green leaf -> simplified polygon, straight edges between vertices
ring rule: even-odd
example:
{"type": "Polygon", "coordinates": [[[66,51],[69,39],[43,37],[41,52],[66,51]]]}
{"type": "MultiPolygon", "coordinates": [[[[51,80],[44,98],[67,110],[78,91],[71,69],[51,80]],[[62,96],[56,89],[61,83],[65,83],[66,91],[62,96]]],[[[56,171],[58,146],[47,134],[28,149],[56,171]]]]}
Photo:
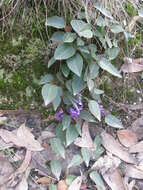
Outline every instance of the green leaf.
{"type": "Polygon", "coordinates": [[[83,159],[86,164],[87,168],[89,165],[89,163],[91,155],[90,150],[87,148],[81,148],[81,152],[83,159]]]}
{"type": "Polygon", "coordinates": [[[109,60],[111,60],[115,59],[118,55],[120,51],[120,48],[118,47],[114,47],[107,49],[107,51],[106,51],[109,58],[109,60]]]}
{"type": "Polygon", "coordinates": [[[101,146],[102,140],[101,136],[100,135],[96,135],[95,139],[94,140],[94,148],[97,149],[101,146]]]}
{"type": "Polygon", "coordinates": [[[46,74],[46,75],[41,77],[40,84],[42,85],[52,81],[54,78],[53,79],[53,75],[49,74],[46,74]]]}
{"type": "Polygon", "coordinates": [[[93,154],[93,158],[94,160],[98,160],[104,152],[105,151],[103,147],[100,147],[94,151],[93,154]]]}
{"type": "Polygon", "coordinates": [[[120,73],[114,66],[114,65],[111,64],[108,59],[104,58],[100,58],[102,59],[99,61],[99,66],[104,70],[117,77],[122,78],[121,74],[120,73]]]}
{"type": "Polygon", "coordinates": [[[84,46],[84,42],[79,36],[77,39],[77,46],[84,46]]]}
{"type": "Polygon", "coordinates": [[[86,121],[91,122],[96,122],[94,118],[88,111],[84,110],[82,112],[81,110],[80,117],[80,118],[86,121]]]}
{"type": "Polygon", "coordinates": [[[105,119],[105,123],[112,127],[122,129],[120,128],[124,128],[120,120],[113,115],[110,114],[106,116],[105,119]]]}
{"type": "Polygon", "coordinates": [[[52,104],[53,102],[54,111],[56,111],[59,106],[61,102],[61,97],[59,95],[57,96],[56,97],[53,101],[52,104]]]}
{"type": "Polygon", "coordinates": [[[61,174],[61,170],[62,170],[60,161],[56,160],[52,160],[50,164],[52,173],[55,175],[58,180],[59,180],[61,174]]]}
{"type": "Polygon", "coordinates": [[[91,29],[90,29],[88,24],[81,20],[72,20],[71,23],[72,27],[74,30],[80,37],[91,38],[93,37],[93,33],[92,33],[91,29]]]}
{"type": "Polygon", "coordinates": [[[70,127],[71,119],[72,118],[68,115],[65,115],[62,120],[62,122],[63,130],[64,130],[70,127]]]}
{"type": "Polygon", "coordinates": [[[56,97],[58,93],[58,87],[55,85],[49,84],[45,84],[42,88],[42,94],[45,104],[46,105],[47,105],[53,101],[56,97]]]}
{"type": "Polygon", "coordinates": [[[96,88],[95,87],[94,92],[95,94],[99,95],[104,93],[104,91],[96,88]]]}
{"type": "Polygon", "coordinates": [[[59,31],[57,32],[55,32],[50,39],[51,40],[54,42],[63,42],[64,34],[66,33],[59,31]]]}
{"type": "Polygon", "coordinates": [[[74,126],[69,126],[66,131],[66,145],[68,146],[78,137],[78,133],[75,128],[74,126]]]}
{"type": "Polygon", "coordinates": [[[57,190],[57,189],[56,185],[52,184],[49,185],[49,190],[57,190]]]}
{"type": "Polygon", "coordinates": [[[69,32],[65,33],[65,34],[63,39],[64,43],[69,43],[73,42],[76,38],[76,34],[74,33],[69,32]]]}
{"type": "Polygon", "coordinates": [[[63,158],[65,159],[65,150],[60,140],[61,139],[55,138],[54,138],[50,140],[51,146],[54,152],[58,154],[63,158]]]}
{"type": "Polygon", "coordinates": [[[79,155],[74,155],[69,165],[68,164],[68,168],[72,168],[71,167],[80,165],[83,161],[82,157],[79,155]]]}
{"type": "Polygon", "coordinates": [[[54,55],[55,60],[63,60],[67,59],[71,57],[75,54],[76,51],[74,47],[70,44],[60,44],[56,49],[54,55]]]}
{"type": "Polygon", "coordinates": [[[97,18],[96,22],[97,26],[104,27],[108,24],[107,23],[105,19],[101,16],[99,15],[97,18]]]}
{"type": "Polygon", "coordinates": [[[48,62],[48,68],[50,68],[56,61],[53,56],[48,62]]]}
{"type": "Polygon", "coordinates": [[[66,141],[66,137],[65,139],[66,135],[66,131],[63,131],[62,125],[61,122],[57,124],[59,125],[56,126],[56,137],[60,139],[60,140],[65,146],[66,141]]]}
{"type": "Polygon", "coordinates": [[[99,67],[96,63],[92,63],[91,65],[90,63],[89,70],[89,77],[90,79],[94,79],[98,76],[99,72],[99,67]]]}
{"type": "Polygon", "coordinates": [[[68,69],[67,64],[62,64],[61,68],[62,72],[65,77],[69,77],[68,76],[70,72],[69,67],[68,69]]]}
{"type": "Polygon", "coordinates": [[[75,125],[75,127],[79,135],[81,135],[82,134],[81,129],[81,124],[78,120],[75,125]]]}
{"type": "Polygon", "coordinates": [[[114,33],[116,34],[119,33],[124,32],[124,30],[121,25],[119,25],[115,24],[115,25],[110,26],[110,30],[114,33]]]}
{"type": "Polygon", "coordinates": [[[65,28],[65,22],[63,17],[55,16],[51,16],[53,17],[49,17],[46,22],[46,24],[45,22],[46,26],[50,26],[60,29],[65,28]]]}
{"type": "Polygon", "coordinates": [[[111,15],[110,11],[106,10],[104,6],[100,3],[95,3],[94,7],[99,11],[105,16],[111,19],[113,19],[112,15],[111,15]]]}
{"type": "Polygon", "coordinates": [[[84,88],[84,81],[82,80],[83,79],[77,76],[75,74],[73,79],[72,82],[73,95],[75,95],[82,91],[84,88]]]}
{"type": "Polygon", "coordinates": [[[100,175],[97,171],[94,171],[90,173],[90,177],[93,182],[97,185],[97,187],[103,190],[105,190],[104,182],[103,181],[100,175]]]}
{"type": "Polygon", "coordinates": [[[91,113],[100,121],[101,121],[101,113],[99,105],[96,101],[92,100],[91,99],[88,103],[88,106],[91,113]]]}
{"type": "Polygon", "coordinates": [[[80,77],[82,72],[83,66],[83,60],[79,53],[76,53],[75,55],[67,60],[67,64],[70,70],[80,77]]]}
{"type": "Polygon", "coordinates": [[[87,81],[87,85],[90,92],[94,87],[94,81],[90,79],[88,80],[87,81]]]}

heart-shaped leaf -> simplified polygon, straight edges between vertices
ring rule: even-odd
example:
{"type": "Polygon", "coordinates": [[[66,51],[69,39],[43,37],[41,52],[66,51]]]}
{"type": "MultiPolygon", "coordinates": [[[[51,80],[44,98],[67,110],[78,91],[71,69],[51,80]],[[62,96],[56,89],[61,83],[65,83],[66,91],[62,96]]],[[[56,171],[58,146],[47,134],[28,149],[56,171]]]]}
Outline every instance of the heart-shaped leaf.
{"type": "Polygon", "coordinates": [[[56,49],[54,55],[55,60],[63,60],[67,59],[71,57],[75,54],[76,51],[74,47],[70,44],[60,44],[56,49]]]}
{"type": "Polygon", "coordinates": [[[93,34],[90,28],[89,24],[88,24],[81,20],[72,20],[71,22],[72,28],[73,28],[76,33],[77,31],[77,33],[80,37],[91,38],[92,38],[93,34]]]}
{"type": "Polygon", "coordinates": [[[45,84],[42,88],[42,94],[45,104],[46,105],[47,105],[53,101],[56,97],[58,93],[58,87],[55,85],[49,84],[45,84]]]}
{"type": "Polygon", "coordinates": [[[80,77],[82,72],[83,64],[83,60],[79,53],[76,53],[75,55],[67,60],[67,64],[70,70],[80,77]]]}
{"type": "Polygon", "coordinates": [[[105,58],[101,58],[99,62],[99,66],[104,70],[105,70],[111,74],[117,77],[122,78],[121,74],[120,73],[114,66],[114,65],[111,64],[109,60],[105,58]]]}
{"type": "Polygon", "coordinates": [[[120,120],[113,115],[109,114],[105,117],[105,123],[106,123],[110,126],[116,128],[120,128],[118,129],[123,128],[123,126],[120,120]]]}

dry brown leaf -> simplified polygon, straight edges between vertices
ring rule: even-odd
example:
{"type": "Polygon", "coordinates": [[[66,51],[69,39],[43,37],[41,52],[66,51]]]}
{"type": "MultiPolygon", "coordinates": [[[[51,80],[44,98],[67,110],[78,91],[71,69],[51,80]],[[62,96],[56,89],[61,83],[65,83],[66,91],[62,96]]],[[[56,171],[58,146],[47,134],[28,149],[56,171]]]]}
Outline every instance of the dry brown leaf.
{"type": "Polygon", "coordinates": [[[51,178],[47,177],[42,177],[40,178],[36,181],[38,184],[51,184],[51,178]]]}
{"type": "Polygon", "coordinates": [[[15,190],[28,190],[28,184],[26,176],[24,175],[22,178],[22,179],[18,185],[16,186],[15,190]]]}
{"type": "Polygon", "coordinates": [[[143,138],[143,116],[139,118],[132,123],[131,130],[136,133],[136,135],[139,141],[140,140],[143,138]]]}
{"type": "Polygon", "coordinates": [[[13,167],[12,166],[8,160],[7,159],[5,155],[1,153],[0,154],[0,186],[7,182],[9,177],[10,177],[10,176],[14,171],[13,167]]]}
{"type": "Polygon", "coordinates": [[[111,169],[110,170],[103,174],[102,175],[104,179],[109,186],[112,190],[126,190],[124,185],[123,180],[120,173],[119,169],[114,169],[116,170],[111,169]]]}
{"type": "Polygon", "coordinates": [[[35,151],[39,151],[43,150],[43,148],[37,140],[35,140],[33,135],[25,125],[26,124],[22,124],[18,129],[19,130],[15,130],[11,132],[7,130],[1,129],[0,131],[0,135],[3,140],[7,143],[11,143],[11,142],[17,146],[22,147],[24,147],[28,149],[28,150],[35,151]]]}
{"type": "Polygon", "coordinates": [[[103,156],[105,157],[100,157],[94,164],[92,167],[92,169],[97,170],[101,170],[99,171],[105,172],[111,168],[114,169],[118,168],[118,166],[119,166],[121,162],[120,159],[114,156],[110,153],[107,152],[107,155],[103,156]]]}
{"type": "Polygon", "coordinates": [[[82,176],[80,176],[76,178],[71,184],[68,189],[69,190],[80,190],[81,185],[82,181],[82,176]]]}
{"type": "Polygon", "coordinates": [[[124,182],[126,189],[127,190],[133,190],[135,186],[136,181],[134,180],[130,181],[129,178],[130,177],[124,177],[124,182]]]}
{"type": "Polygon", "coordinates": [[[4,150],[13,146],[13,143],[7,143],[3,140],[0,138],[0,150],[4,150]]]}
{"type": "Polygon", "coordinates": [[[126,129],[124,130],[119,130],[117,133],[117,137],[118,135],[119,140],[123,146],[124,145],[125,147],[129,147],[137,143],[137,138],[135,133],[130,130],[126,129]]]}
{"type": "Polygon", "coordinates": [[[86,122],[85,121],[82,127],[82,135],[81,139],[80,137],[75,140],[74,144],[80,147],[82,147],[93,148],[94,146],[93,141],[90,134],[88,126],[88,123],[86,122]]]}
{"type": "Polygon", "coordinates": [[[125,58],[124,59],[124,63],[121,67],[121,71],[123,71],[125,73],[131,73],[143,71],[143,59],[142,58],[138,59],[132,59],[127,57],[125,58]]]}
{"type": "Polygon", "coordinates": [[[17,137],[20,141],[21,139],[21,146],[25,147],[29,150],[34,151],[42,151],[43,149],[43,148],[37,140],[35,140],[33,135],[25,125],[26,124],[23,124],[18,128],[17,133],[17,137]]]}
{"type": "Polygon", "coordinates": [[[124,172],[127,177],[129,177],[137,179],[143,179],[143,171],[140,170],[135,167],[135,166],[127,164],[124,164],[124,172]]]}
{"type": "Polygon", "coordinates": [[[60,180],[58,183],[57,188],[59,190],[67,190],[68,187],[67,186],[65,181],[64,180],[60,180]]]}
{"type": "Polygon", "coordinates": [[[133,158],[131,154],[129,154],[127,150],[123,150],[125,149],[113,138],[114,137],[104,131],[101,134],[102,140],[102,144],[106,150],[113,154],[114,155],[118,157],[122,160],[128,163],[132,163],[133,164],[135,163],[135,159],[133,158]]]}
{"type": "Polygon", "coordinates": [[[130,147],[129,152],[132,153],[136,153],[143,152],[143,141],[140,141],[140,142],[130,147]]]}
{"type": "Polygon", "coordinates": [[[21,173],[25,172],[29,165],[31,161],[31,157],[32,159],[31,155],[31,151],[27,150],[26,149],[26,153],[25,158],[20,167],[18,168],[17,173],[21,173]]]}

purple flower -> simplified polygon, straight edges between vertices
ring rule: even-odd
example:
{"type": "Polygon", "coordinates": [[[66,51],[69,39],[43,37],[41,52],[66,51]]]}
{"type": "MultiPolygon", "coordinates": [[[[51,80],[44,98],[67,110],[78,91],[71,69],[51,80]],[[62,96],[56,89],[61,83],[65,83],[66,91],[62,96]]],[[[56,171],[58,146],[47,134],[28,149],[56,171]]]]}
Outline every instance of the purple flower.
{"type": "Polygon", "coordinates": [[[62,108],[55,114],[55,117],[57,121],[61,121],[62,120],[64,116],[64,112],[62,108]]]}
{"type": "Polygon", "coordinates": [[[80,114],[80,110],[75,108],[71,107],[69,112],[71,117],[76,120],[77,119],[78,119],[80,114]]]}
{"type": "Polygon", "coordinates": [[[98,104],[101,112],[101,116],[105,116],[105,111],[101,101],[98,101],[98,104]]]}
{"type": "Polygon", "coordinates": [[[69,112],[71,117],[76,120],[79,118],[80,114],[80,113],[83,109],[83,105],[82,100],[80,92],[78,95],[77,93],[77,100],[76,98],[77,107],[71,107],[69,112]]]}

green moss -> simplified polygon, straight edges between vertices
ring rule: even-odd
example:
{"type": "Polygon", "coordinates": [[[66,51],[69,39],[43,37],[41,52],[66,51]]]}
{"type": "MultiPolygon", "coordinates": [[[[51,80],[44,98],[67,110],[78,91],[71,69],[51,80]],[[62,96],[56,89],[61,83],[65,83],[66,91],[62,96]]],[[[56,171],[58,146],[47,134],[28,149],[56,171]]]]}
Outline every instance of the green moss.
{"type": "Polygon", "coordinates": [[[127,1],[125,7],[125,9],[129,15],[130,16],[132,17],[137,15],[138,13],[137,9],[135,9],[135,8],[131,2],[129,1],[127,1]]]}

